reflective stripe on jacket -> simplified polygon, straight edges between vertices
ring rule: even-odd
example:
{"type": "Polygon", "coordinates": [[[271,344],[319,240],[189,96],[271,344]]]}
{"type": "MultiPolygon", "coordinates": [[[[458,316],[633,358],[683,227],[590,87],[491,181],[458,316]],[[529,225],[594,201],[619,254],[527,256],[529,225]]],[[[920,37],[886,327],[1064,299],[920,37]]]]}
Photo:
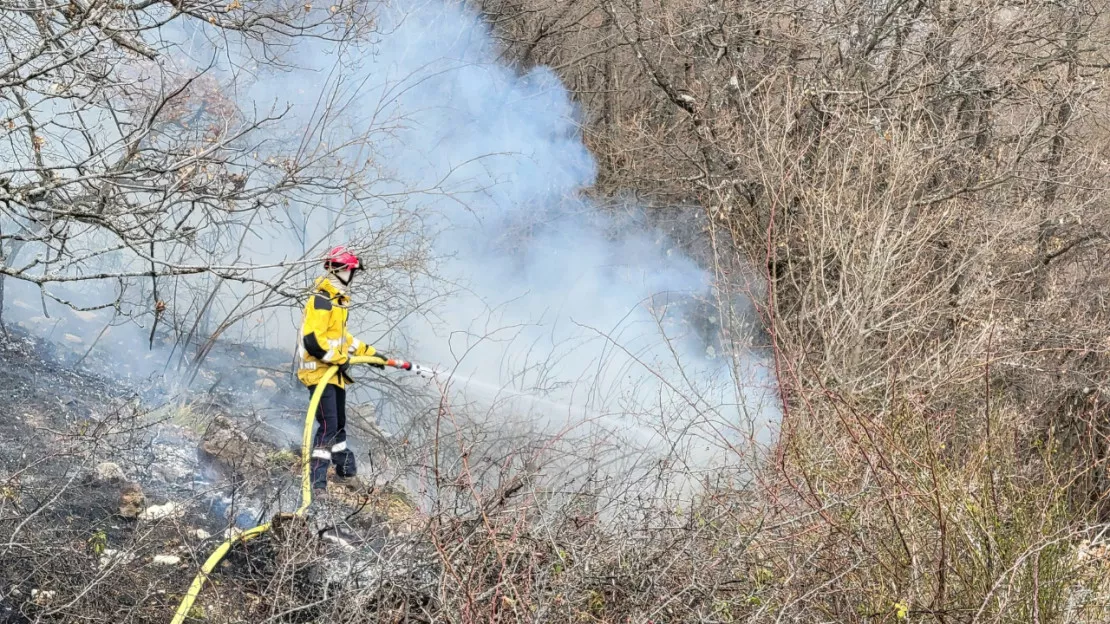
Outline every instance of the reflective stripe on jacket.
{"type": "MultiPolygon", "coordinates": [[[[298,348],[298,378],[306,386],[317,385],[330,366],[344,363],[350,355],[367,356],[376,354],[376,349],[353,337],[347,330],[349,298],[325,277],[321,277],[315,283],[312,294],[306,303],[298,348]]],[[[342,388],[352,380],[338,373],[328,381],[342,388]]]]}

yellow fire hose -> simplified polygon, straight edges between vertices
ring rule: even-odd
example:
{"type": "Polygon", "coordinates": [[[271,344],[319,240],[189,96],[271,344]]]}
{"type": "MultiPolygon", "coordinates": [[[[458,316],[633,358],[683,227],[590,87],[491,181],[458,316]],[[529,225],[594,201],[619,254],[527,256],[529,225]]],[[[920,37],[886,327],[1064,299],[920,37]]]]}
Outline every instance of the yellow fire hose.
{"type": "MultiPolygon", "coordinates": [[[[235,543],[247,541],[263,534],[271,528],[271,523],[266,523],[247,530],[234,536],[221,544],[203,564],[177,609],[171,624],[183,624],[209,575],[235,543]]],[[[336,374],[338,367],[332,365],[316,386],[306,414],[302,440],[302,467],[301,504],[293,514],[298,517],[303,515],[312,502],[311,454],[312,448],[312,427],[322,394],[329,380],[336,374]]],[[[412,370],[414,366],[406,362],[398,360],[388,360],[375,356],[352,356],[348,361],[352,364],[372,364],[402,368],[412,370]]],[[[420,367],[415,367],[419,373],[420,367]]]]}

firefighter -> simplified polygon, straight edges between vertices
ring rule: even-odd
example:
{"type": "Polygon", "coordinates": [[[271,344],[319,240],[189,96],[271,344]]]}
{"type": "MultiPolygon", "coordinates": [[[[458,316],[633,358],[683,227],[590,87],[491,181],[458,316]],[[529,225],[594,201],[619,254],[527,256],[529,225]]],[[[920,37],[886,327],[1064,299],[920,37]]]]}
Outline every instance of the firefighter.
{"type": "Polygon", "coordinates": [[[334,464],[338,478],[344,482],[355,476],[357,471],[355,456],[347,447],[346,422],[346,388],[352,381],[348,373],[350,356],[377,356],[387,359],[373,347],[352,336],[347,330],[349,299],[348,290],[356,272],[362,268],[358,257],[340,245],[328,252],[324,262],[326,274],[317,279],[306,304],[298,351],[298,378],[307,388],[311,396],[329,368],[336,364],[340,369],[326,384],[315,416],[317,425],[311,457],[311,467],[314,497],[322,501],[326,500],[328,466],[334,464]]]}

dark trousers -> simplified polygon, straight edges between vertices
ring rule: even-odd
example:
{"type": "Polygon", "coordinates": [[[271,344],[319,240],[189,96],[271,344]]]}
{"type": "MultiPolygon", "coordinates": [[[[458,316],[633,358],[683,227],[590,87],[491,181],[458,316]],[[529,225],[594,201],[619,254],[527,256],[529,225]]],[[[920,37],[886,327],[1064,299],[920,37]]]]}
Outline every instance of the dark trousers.
{"type": "MultiPolygon", "coordinates": [[[[347,447],[345,402],[346,398],[345,390],[328,383],[323,391],[316,415],[317,428],[314,438],[314,447],[312,452],[311,469],[314,489],[326,488],[328,464],[335,462],[337,476],[346,477],[355,476],[357,470],[355,456],[347,447]]],[[[316,386],[308,387],[311,396],[315,391],[316,386]]]]}

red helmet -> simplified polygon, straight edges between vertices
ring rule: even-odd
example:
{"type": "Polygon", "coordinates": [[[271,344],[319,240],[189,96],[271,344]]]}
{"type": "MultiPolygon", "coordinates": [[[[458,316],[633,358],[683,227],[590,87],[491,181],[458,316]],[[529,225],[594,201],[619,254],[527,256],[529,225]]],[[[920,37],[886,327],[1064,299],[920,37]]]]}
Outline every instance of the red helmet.
{"type": "Polygon", "coordinates": [[[360,262],[358,257],[349,251],[343,246],[337,246],[328,252],[324,263],[326,268],[342,270],[355,270],[360,268],[360,262]]]}

